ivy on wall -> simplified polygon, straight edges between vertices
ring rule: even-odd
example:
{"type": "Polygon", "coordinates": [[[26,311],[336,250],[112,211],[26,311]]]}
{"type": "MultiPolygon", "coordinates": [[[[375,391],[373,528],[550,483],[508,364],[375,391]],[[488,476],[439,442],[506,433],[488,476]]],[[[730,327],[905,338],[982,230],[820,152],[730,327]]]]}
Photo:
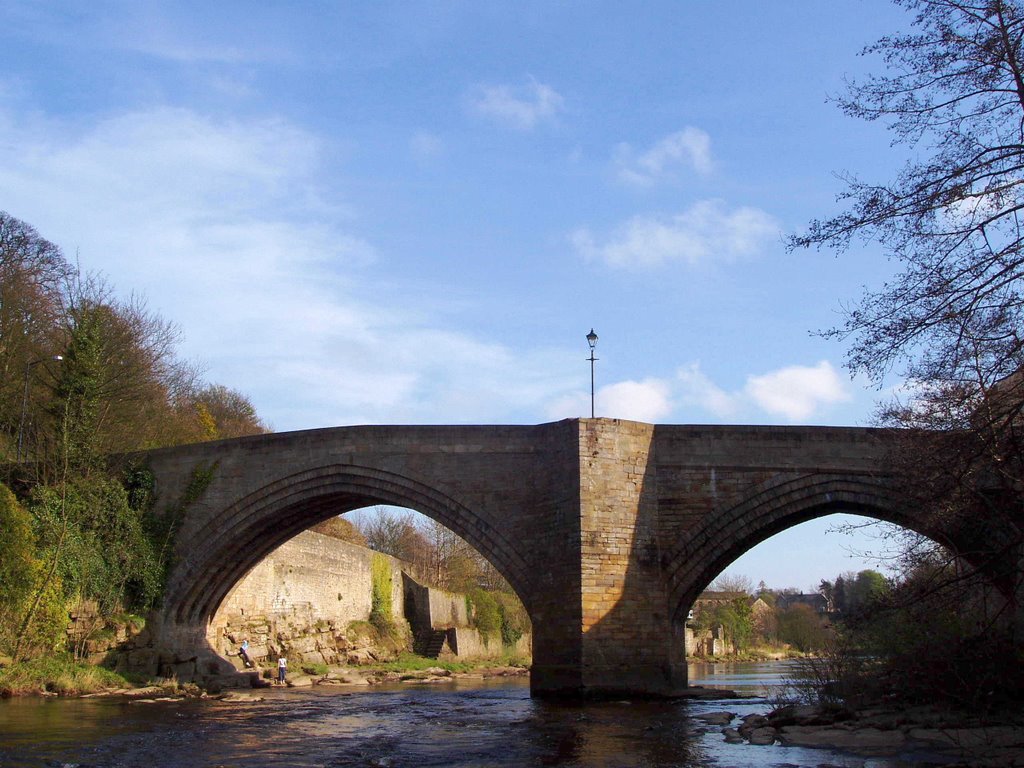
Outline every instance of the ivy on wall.
{"type": "Polygon", "coordinates": [[[371,568],[372,588],[370,622],[381,631],[389,630],[393,624],[393,602],[392,598],[393,582],[392,568],[387,556],[374,552],[372,560],[371,568]]]}

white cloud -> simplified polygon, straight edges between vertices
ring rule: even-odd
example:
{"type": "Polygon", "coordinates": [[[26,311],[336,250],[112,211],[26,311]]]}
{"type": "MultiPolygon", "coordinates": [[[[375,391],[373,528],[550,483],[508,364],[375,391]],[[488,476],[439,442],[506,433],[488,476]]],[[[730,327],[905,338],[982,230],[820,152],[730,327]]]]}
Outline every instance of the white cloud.
{"type": "Polygon", "coordinates": [[[746,420],[758,422],[783,420],[791,422],[811,419],[818,416],[826,407],[851,400],[851,395],[841,376],[828,361],[822,361],[814,366],[789,366],[758,375],[748,375],[743,388],[730,392],[718,386],[702,371],[699,363],[692,363],[679,369],[676,379],[679,390],[679,401],[685,406],[691,406],[718,419],[731,421],[746,420]]]}
{"type": "Polygon", "coordinates": [[[188,64],[247,64],[281,57],[280,44],[281,36],[273,34],[273,28],[266,34],[258,34],[253,27],[238,19],[229,22],[213,14],[202,15],[177,11],[173,5],[162,7],[158,4],[142,3],[122,4],[117,13],[103,15],[93,22],[95,31],[106,45],[177,63],[188,64]],[[225,40],[239,37],[240,30],[249,39],[242,45],[225,44],[225,40]]]}
{"type": "Polygon", "coordinates": [[[600,388],[596,394],[596,407],[598,414],[602,416],[654,423],[663,420],[672,410],[669,385],[663,381],[652,377],[641,381],[624,381],[600,388]]]}
{"type": "Polygon", "coordinates": [[[828,361],[823,361],[814,367],[800,366],[791,366],[759,376],[748,376],[745,392],[759,407],[771,414],[780,415],[790,420],[806,419],[821,407],[849,400],[850,396],[840,376],[828,361]]]}
{"type": "Polygon", "coordinates": [[[417,300],[400,294],[400,288],[374,283],[377,249],[352,230],[353,212],[326,199],[319,174],[324,147],[318,138],[282,120],[218,121],[188,110],[163,108],[112,115],[84,127],[61,124],[38,116],[29,122],[0,110],[0,196],[8,213],[29,223],[73,257],[77,252],[83,269],[104,271],[120,292],[139,291],[154,311],[182,326],[186,340],[181,353],[207,362],[209,379],[249,393],[262,416],[278,429],[362,423],[495,421],[495,415],[529,412],[567,385],[551,372],[560,368],[547,349],[512,354],[505,347],[433,327],[440,319],[421,314],[417,300]]]}
{"type": "Polygon", "coordinates": [[[680,398],[683,403],[689,405],[694,405],[720,418],[729,418],[735,416],[740,406],[738,395],[727,393],[711,381],[700,369],[700,364],[695,362],[681,368],[677,371],[677,379],[680,389],[680,398]]]}
{"type": "MultiPolygon", "coordinates": [[[[669,418],[689,422],[721,422],[771,423],[804,421],[819,416],[825,408],[852,399],[843,381],[830,362],[823,361],[814,366],[789,366],[758,375],[748,375],[742,388],[732,391],[722,388],[703,372],[699,363],[694,362],[681,367],[673,379],[646,378],[640,381],[627,380],[600,387],[595,395],[595,410],[598,417],[619,418],[654,423],[662,422],[669,418]]],[[[555,399],[546,410],[550,419],[586,417],[590,415],[590,396],[588,392],[576,391],[555,399]]]]}
{"type": "Polygon", "coordinates": [[[542,121],[554,118],[563,108],[564,98],[551,87],[531,79],[526,85],[520,87],[508,85],[479,86],[471,97],[470,104],[472,111],[508,127],[524,131],[532,130],[542,121]]]}
{"type": "Polygon", "coordinates": [[[673,177],[679,167],[688,167],[701,174],[709,174],[713,168],[709,134],[695,127],[688,127],[683,130],[664,137],[657,142],[647,151],[637,154],[629,144],[624,143],[617,146],[615,159],[619,180],[637,186],[648,186],[673,177]]]}
{"type": "MultiPolygon", "coordinates": [[[[662,420],[671,413],[673,406],[671,400],[671,388],[668,382],[655,378],[650,378],[640,381],[628,380],[600,387],[595,393],[594,406],[596,416],[654,423],[662,420]]],[[[590,393],[576,392],[554,399],[547,409],[548,418],[553,419],[589,417],[591,410],[590,393]]]]}
{"type": "Polygon", "coordinates": [[[632,267],[649,268],[672,262],[681,262],[694,265],[710,261],[727,261],[754,253],[768,241],[779,235],[779,226],[771,216],[760,209],[742,206],[729,211],[721,201],[705,200],[696,203],[683,212],[667,217],[636,216],[617,229],[605,242],[599,244],[589,229],[581,228],[571,234],[570,241],[584,258],[599,260],[613,267],[628,268],[632,267]]]}

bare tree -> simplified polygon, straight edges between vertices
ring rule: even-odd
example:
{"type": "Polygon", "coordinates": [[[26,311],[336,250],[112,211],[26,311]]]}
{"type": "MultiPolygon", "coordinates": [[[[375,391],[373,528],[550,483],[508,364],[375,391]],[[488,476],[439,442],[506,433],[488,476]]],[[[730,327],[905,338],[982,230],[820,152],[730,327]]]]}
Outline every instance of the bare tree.
{"type": "Polygon", "coordinates": [[[830,337],[850,340],[849,368],[880,382],[894,368],[908,380],[907,395],[881,408],[879,423],[914,428],[896,462],[914,481],[908,489],[909,501],[947,519],[973,509],[991,521],[1008,550],[988,553],[994,562],[1023,543],[1021,489],[1024,485],[1024,447],[1021,416],[1024,399],[1024,232],[1020,216],[1024,203],[1024,6],[1016,0],[895,0],[913,13],[914,32],[885,37],[864,51],[881,57],[887,73],[851,83],[838,104],[852,117],[886,120],[897,141],[914,147],[914,156],[890,182],[867,182],[845,173],[847,211],[830,219],[811,222],[808,233],[790,238],[791,247],[823,246],[845,251],[855,239],[875,241],[903,268],[893,281],[866,293],[846,314],[844,325],[825,332],[830,337]]]}
{"type": "Polygon", "coordinates": [[[368,543],[357,527],[349,520],[340,516],[334,516],[315,525],[309,530],[359,546],[367,547],[368,543]]]}
{"type": "Polygon", "coordinates": [[[6,448],[12,455],[24,422],[25,410],[34,419],[39,410],[37,400],[42,390],[28,385],[42,373],[52,382],[52,373],[45,364],[37,367],[37,363],[48,363],[58,351],[60,343],[56,332],[64,310],[64,287],[73,270],[57,246],[41,237],[31,226],[0,211],[0,431],[8,436],[6,448]]]}
{"type": "Polygon", "coordinates": [[[428,544],[417,528],[414,514],[410,511],[398,511],[382,506],[376,506],[368,517],[362,518],[357,526],[371,549],[422,566],[429,567],[429,559],[426,555],[428,544]]]}
{"type": "Polygon", "coordinates": [[[713,591],[742,593],[749,595],[754,593],[752,581],[747,575],[737,574],[722,573],[710,585],[709,589],[713,591]]]}
{"type": "Polygon", "coordinates": [[[246,395],[222,385],[208,384],[196,390],[186,400],[186,407],[192,410],[201,435],[200,439],[218,439],[239,437],[265,433],[268,429],[259,418],[255,407],[246,395]]]}
{"type": "MultiPolygon", "coordinates": [[[[921,584],[920,573],[935,575],[931,596],[960,581],[965,559],[1000,583],[1019,625],[1024,615],[1017,601],[1024,587],[1019,551],[1024,544],[1024,459],[1021,412],[1024,402],[1024,241],[1021,217],[1024,199],[1024,8],[1020,0],[893,0],[913,14],[910,32],[886,36],[863,52],[881,59],[884,72],[850,84],[837,102],[850,117],[887,122],[896,143],[911,147],[910,157],[890,181],[866,181],[849,172],[842,174],[844,213],[811,223],[806,233],[790,238],[790,247],[826,247],[846,252],[855,242],[876,242],[900,268],[894,280],[868,290],[845,312],[845,321],[823,335],[850,342],[847,367],[881,386],[891,372],[905,378],[905,394],[882,407],[877,418],[882,425],[909,427],[892,459],[906,481],[904,502],[931,516],[933,530],[955,531],[959,551],[944,552],[915,534],[904,537],[903,582],[921,584]],[[936,557],[952,567],[933,568],[936,557]]],[[[986,625],[977,637],[960,641],[979,647],[994,635],[986,625]]],[[[906,593],[904,604],[922,599],[920,589],[906,593]]],[[[959,597],[947,597],[942,609],[954,607],[959,597]]]]}
{"type": "Polygon", "coordinates": [[[436,585],[443,589],[467,591],[472,588],[481,586],[478,582],[484,560],[476,550],[455,533],[437,521],[427,518],[421,526],[421,531],[429,546],[430,569],[431,577],[436,585]]]}
{"type": "Polygon", "coordinates": [[[808,233],[790,238],[791,247],[825,246],[845,251],[855,238],[878,242],[904,269],[892,283],[867,292],[847,314],[845,324],[827,335],[851,339],[850,368],[878,379],[900,362],[909,379],[990,385],[1021,368],[1020,339],[1024,261],[1019,215],[1024,199],[1024,67],[1021,51],[1024,17],[1019,3],[1002,0],[895,0],[915,13],[915,33],[886,37],[864,51],[882,57],[889,73],[851,84],[839,103],[847,114],[867,120],[887,120],[897,142],[914,146],[915,155],[890,182],[864,182],[851,173],[843,174],[848,211],[830,219],[811,222],[808,233]]]}

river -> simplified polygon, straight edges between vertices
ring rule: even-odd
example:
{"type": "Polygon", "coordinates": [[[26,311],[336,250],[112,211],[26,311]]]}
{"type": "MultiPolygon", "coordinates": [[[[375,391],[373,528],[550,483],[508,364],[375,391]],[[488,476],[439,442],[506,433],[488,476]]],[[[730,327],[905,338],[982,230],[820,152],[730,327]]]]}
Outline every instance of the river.
{"type": "Polygon", "coordinates": [[[527,679],[463,680],[440,684],[376,686],[372,688],[272,689],[257,691],[264,701],[226,702],[210,699],[135,704],[110,698],[66,699],[32,697],[0,701],[0,766],[7,768],[50,766],[61,768],[177,768],[265,766],[389,766],[393,768],[436,766],[574,766],[599,768],[729,766],[841,766],[845,768],[888,768],[927,764],[905,756],[902,760],[865,758],[827,750],[726,743],[719,727],[705,724],[698,715],[725,710],[741,714],[768,710],[764,696],[788,673],[785,663],[699,665],[690,667],[691,683],[735,689],[748,698],[724,701],[615,701],[574,706],[530,699],[527,679]]]}

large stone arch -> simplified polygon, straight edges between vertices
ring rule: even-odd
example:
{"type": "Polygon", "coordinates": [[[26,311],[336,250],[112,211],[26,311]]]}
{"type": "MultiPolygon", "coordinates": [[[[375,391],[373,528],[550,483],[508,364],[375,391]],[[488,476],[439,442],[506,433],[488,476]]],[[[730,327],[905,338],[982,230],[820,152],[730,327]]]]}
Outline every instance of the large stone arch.
{"type": "Polygon", "coordinates": [[[502,535],[470,509],[439,490],[407,476],[374,467],[332,464],[310,469],[279,478],[234,503],[190,533],[189,556],[178,563],[168,582],[167,594],[172,603],[165,606],[165,616],[177,626],[205,627],[229,591],[247,572],[281,544],[324,519],[373,504],[385,504],[410,508],[447,526],[485,556],[526,603],[531,595],[527,588],[528,568],[516,551],[502,535]]]}
{"type": "MultiPolygon", "coordinates": [[[[150,644],[138,652],[183,676],[202,676],[218,669],[205,635],[208,622],[231,587],[267,553],[297,533],[330,516],[379,502],[415,509],[454,530],[492,562],[521,597],[534,623],[534,663],[530,686],[537,695],[644,694],[669,695],[685,686],[685,666],[665,638],[681,636],[683,612],[707,583],[739,555],[774,534],[806,520],[840,511],[866,514],[919,531],[977,562],[1001,533],[983,519],[959,520],[932,531],[923,515],[901,504],[898,481],[887,475],[891,432],[853,428],[654,425],[592,418],[532,426],[358,426],[266,435],[152,451],[138,458],[152,470],[157,513],[180,521],[173,543],[177,558],[167,585],[164,604],[147,627],[150,644]],[[205,479],[201,495],[193,493],[196,478],[205,479]]],[[[1016,559],[1007,568],[1018,574],[1016,559]]]]}
{"type": "Polygon", "coordinates": [[[916,531],[945,545],[952,545],[949,537],[899,508],[896,503],[892,480],[886,476],[819,473],[789,473],[778,475],[761,484],[742,501],[722,513],[708,515],[676,545],[665,559],[665,571],[669,587],[669,607],[675,622],[683,621],[689,608],[703,589],[731,563],[743,554],[772,536],[798,524],[836,513],[852,513],[887,521],[916,531]]]}

